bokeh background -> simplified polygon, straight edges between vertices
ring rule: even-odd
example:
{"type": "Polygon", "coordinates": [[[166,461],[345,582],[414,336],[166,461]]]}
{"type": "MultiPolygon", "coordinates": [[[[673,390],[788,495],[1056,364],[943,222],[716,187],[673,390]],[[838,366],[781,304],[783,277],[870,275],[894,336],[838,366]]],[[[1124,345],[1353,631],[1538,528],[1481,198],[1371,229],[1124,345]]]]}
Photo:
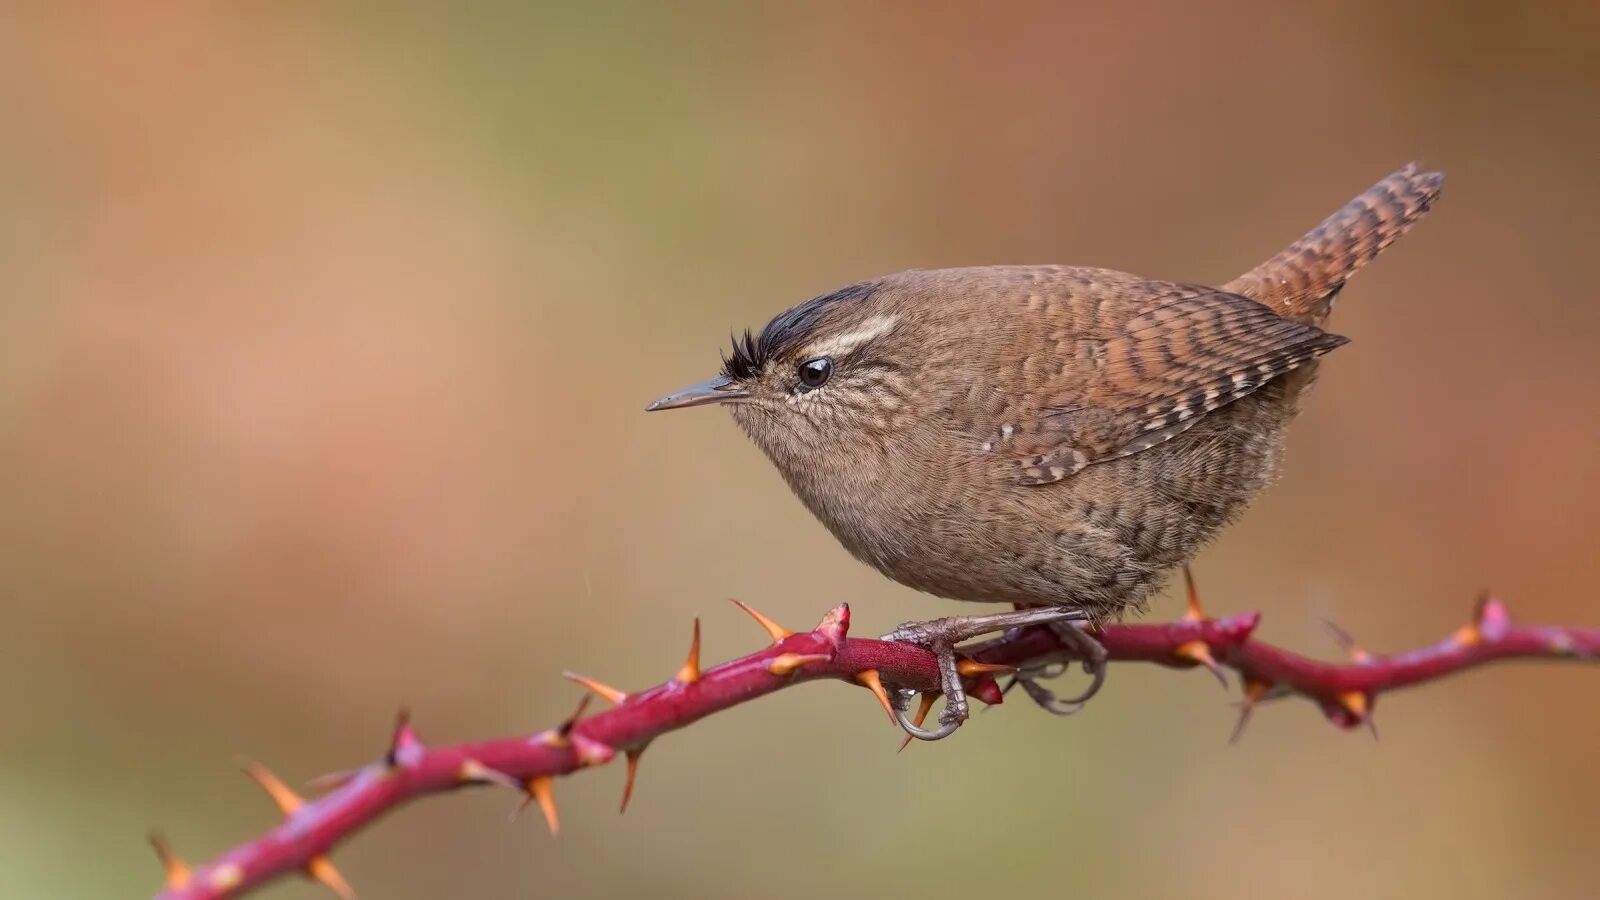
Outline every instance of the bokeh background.
{"type": "MultiPolygon", "coordinates": [[[[1196,567],[1213,611],[1264,610],[1263,636],[1307,652],[1336,654],[1320,620],[1331,616],[1377,651],[1428,643],[1460,624],[1479,589],[1494,587],[1523,619],[1596,624],[1600,303],[1594,276],[1600,209],[1600,8],[1593,4],[1152,4],[480,4],[330,8],[312,4],[37,4],[0,13],[0,891],[6,897],[140,897],[160,882],[143,834],[159,825],[188,857],[201,860],[270,824],[268,804],[232,767],[238,753],[263,760],[294,781],[376,756],[402,703],[434,742],[518,733],[555,723],[577,699],[564,667],[636,689],[670,675],[700,614],[710,660],[755,649],[760,634],[724,599],[735,595],[796,626],[848,598],[865,633],[952,608],[893,585],[846,557],[720,411],[643,416],[645,401],[711,372],[726,333],[834,286],[904,267],[1014,262],[1087,263],[1219,283],[1266,257],[1374,180],[1413,157],[1450,174],[1437,212],[1347,290],[1334,326],[1348,336],[1293,434],[1286,476],[1196,567]]],[[[1122,667],[1089,713],[1064,721],[1016,703],[982,717],[956,740],[906,751],[863,691],[810,686],[708,720],[651,748],[632,811],[617,818],[620,766],[558,784],[566,832],[553,841],[535,816],[507,826],[505,794],[480,790],[404,809],[336,854],[367,898],[1052,896],[1573,898],[1594,896],[1600,672],[1552,665],[1500,667],[1383,699],[1382,740],[1334,731],[1304,702],[1263,710],[1240,746],[1226,744],[1234,713],[1205,673],[1122,667]]],[[[268,896],[321,896],[295,881],[268,896]]]]}

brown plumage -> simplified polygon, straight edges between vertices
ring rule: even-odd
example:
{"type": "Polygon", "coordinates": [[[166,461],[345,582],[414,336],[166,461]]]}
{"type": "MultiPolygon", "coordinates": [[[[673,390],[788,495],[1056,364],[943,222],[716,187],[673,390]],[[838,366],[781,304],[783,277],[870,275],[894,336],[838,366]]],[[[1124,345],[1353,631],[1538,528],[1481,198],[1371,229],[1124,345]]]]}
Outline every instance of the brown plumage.
{"type": "Polygon", "coordinates": [[[1220,289],[1155,280],[1103,269],[1056,266],[1007,266],[909,271],[864,282],[794,307],[736,343],[721,377],[656,402],[651,409],[723,401],[808,507],[854,555],[903,584],[961,600],[1078,607],[1096,618],[1115,617],[1142,604],[1172,568],[1186,561],[1270,480],[1279,462],[1281,439],[1320,356],[1346,342],[1321,328],[1344,281],[1421,218],[1437,195],[1443,176],[1407,166],[1369,189],[1284,251],[1220,289]]]}

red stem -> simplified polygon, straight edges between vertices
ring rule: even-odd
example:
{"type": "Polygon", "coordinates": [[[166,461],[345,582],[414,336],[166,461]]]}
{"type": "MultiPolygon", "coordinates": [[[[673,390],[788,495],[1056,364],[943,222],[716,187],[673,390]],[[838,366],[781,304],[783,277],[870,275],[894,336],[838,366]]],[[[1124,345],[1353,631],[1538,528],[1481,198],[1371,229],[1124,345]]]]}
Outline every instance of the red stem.
{"type": "MultiPolygon", "coordinates": [[[[287,814],[280,825],[192,871],[153,836],[167,869],[168,883],[159,900],[236,897],[288,873],[306,873],[347,897],[349,889],[325,857],[335,846],[388,811],[418,797],[472,784],[499,783],[525,790],[542,805],[553,829],[557,826],[550,779],[625,754],[631,767],[652,740],[711,714],[802,682],[825,678],[934,692],[938,685],[936,659],[928,650],[910,644],[847,637],[849,609],[840,605],[812,631],[790,635],[762,618],[776,639],[769,648],[699,672],[698,628],[689,663],[671,681],[626,697],[612,709],[536,734],[447,747],[423,747],[403,717],[385,758],[341,778],[339,785],[318,799],[303,802],[263,769],[250,770],[287,814]]],[[[1191,595],[1190,614],[1171,624],[1109,624],[1097,635],[1113,661],[1151,662],[1173,667],[1227,667],[1240,673],[1246,690],[1242,724],[1256,701],[1293,694],[1309,697],[1341,728],[1368,723],[1378,693],[1432,680],[1495,660],[1513,658],[1600,660],[1600,629],[1512,625],[1500,601],[1483,600],[1472,623],[1433,646],[1390,656],[1371,656],[1347,641],[1351,663],[1318,662],[1251,638],[1260,614],[1250,613],[1211,620],[1203,615],[1191,595]]],[[[1016,666],[1061,654],[1063,647],[1047,628],[1032,628],[974,652],[978,662],[1016,666]]],[[[999,703],[1001,694],[990,673],[980,671],[966,678],[973,697],[999,703]]],[[[612,689],[588,682],[603,697],[612,689]]]]}

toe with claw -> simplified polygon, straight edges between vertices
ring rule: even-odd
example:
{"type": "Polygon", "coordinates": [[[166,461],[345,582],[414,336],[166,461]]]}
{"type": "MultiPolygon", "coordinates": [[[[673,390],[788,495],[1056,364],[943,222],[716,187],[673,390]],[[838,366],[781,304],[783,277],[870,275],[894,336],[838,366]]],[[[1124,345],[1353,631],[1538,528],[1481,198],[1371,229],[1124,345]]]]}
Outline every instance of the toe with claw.
{"type": "MultiPolygon", "coordinates": [[[[981,616],[952,617],[922,622],[906,623],[884,636],[885,640],[904,641],[926,647],[936,655],[940,676],[940,690],[945,696],[945,706],[939,717],[939,728],[932,730],[923,728],[909,716],[909,700],[914,691],[897,690],[892,693],[891,705],[897,721],[909,736],[924,741],[940,740],[954,733],[969,716],[969,707],[959,668],[957,645],[962,641],[985,634],[1037,624],[1062,625],[1098,649],[1100,644],[1070,625],[1072,621],[1084,619],[1082,611],[1061,607],[1050,607],[981,616]]],[[[1028,679],[1023,682],[1031,697],[1042,705],[1040,690],[1055,704],[1054,696],[1028,679]]],[[[1066,703],[1082,703],[1096,690],[1103,677],[1104,650],[1100,649],[1100,677],[1082,697],[1066,703]]],[[[1089,650],[1079,650],[1085,657],[1088,668],[1089,650]]],[[[1081,642],[1071,645],[1076,649],[1082,646],[1081,642]]]]}

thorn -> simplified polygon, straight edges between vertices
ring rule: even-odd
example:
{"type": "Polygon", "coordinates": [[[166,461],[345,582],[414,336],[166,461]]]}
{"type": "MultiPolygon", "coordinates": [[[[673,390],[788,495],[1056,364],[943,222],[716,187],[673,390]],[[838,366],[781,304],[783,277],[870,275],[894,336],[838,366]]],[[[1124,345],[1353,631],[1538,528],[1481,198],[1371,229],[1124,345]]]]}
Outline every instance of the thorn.
{"type": "Polygon", "coordinates": [[[1367,698],[1365,694],[1359,691],[1350,691],[1339,695],[1338,700],[1341,707],[1352,716],[1358,719],[1364,717],[1367,711],[1367,698]]]}
{"type": "Polygon", "coordinates": [[[1245,694],[1250,703],[1258,703],[1265,698],[1271,688],[1271,683],[1258,679],[1246,678],[1244,685],[1245,694]]]}
{"type": "Polygon", "coordinates": [[[995,679],[986,675],[979,675],[974,683],[967,687],[967,694],[969,698],[978,700],[985,704],[985,709],[1004,703],[1004,693],[995,679]]]}
{"type": "Polygon", "coordinates": [[[558,728],[558,734],[563,738],[568,737],[588,706],[593,695],[587,693],[581,695],[573,712],[558,728]]]}
{"type": "Polygon", "coordinates": [[[893,709],[881,680],[880,673],[875,669],[867,669],[857,674],[853,680],[870,690],[878,700],[892,722],[895,722],[893,709]]]}
{"type": "Polygon", "coordinates": [[[1229,740],[1229,744],[1236,744],[1241,738],[1253,712],[1254,707],[1264,698],[1272,686],[1267,682],[1245,676],[1243,680],[1243,690],[1244,696],[1239,704],[1241,711],[1240,716],[1229,740]]]}
{"type": "Polygon", "coordinates": [[[410,712],[408,708],[402,707],[398,712],[389,748],[384,758],[386,767],[392,769],[403,764],[422,748],[420,740],[410,723],[410,712]]]}
{"type": "Polygon", "coordinates": [[[517,780],[497,770],[491,769],[475,759],[468,758],[462,764],[458,772],[457,778],[460,783],[478,783],[498,785],[522,792],[523,787],[517,780]]]}
{"type": "Polygon", "coordinates": [[[957,662],[957,671],[961,676],[968,677],[988,673],[1012,673],[1016,672],[1016,667],[1000,664],[984,663],[969,659],[962,659],[957,662]]]}
{"type": "MultiPolygon", "coordinates": [[[[999,694],[1002,698],[1018,685],[1021,679],[1013,675],[1004,686],[999,689],[999,694]]],[[[985,707],[984,712],[988,712],[988,707],[985,707]]]]}
{"type": "Polygon", "coordinates": [[[1360,665],[1366,665],[1373,661],[1372,655],[1360,647],[1352,636],[1336,623],[1329,619],[1323,619],[1324,624],[1330,631],[1335,639],[1346,652],[1353,663],[1360,665]]]}
{"type": "Polygon", "coordinates": [[[564,748],[570,744],[572,732],[588,705],[593,695],[589,693],[583,693],[580,697],[573,712],[554,729],[545,730],[532,737],[529,742],[536,741],[547,747],[554,748],[564,748]]]}
{"type": "Polygon", "coordinates": [[[788,637],[794,633],[789,631],[766,616],[739,600],[730,598],[733,603],[750,616],[768,633],[774,643],[777,643],[788,637]]]}
{"type": "Polygon", "coordinates": [[[148,840],[158,857],[165,875],[165,886],[169,889],[176,890],[188,887],[192,878],[192,870],[172,849],[161,834],[153,831],[148,834],[148,840]]]}
{"type": "Polygon", "coordinates": [[[584,767],[602,765],[612,760],[616,753],[615,748],[602,742],[589,738],[582,734],[574,733],[571,740],[579,766],[584,767]]]}
{"type": "Polygon", "coordinates": [[[266,768],[255,762],[248,762],[243,765],[244,772],[255,781],[267,794],[283,815],[290,816],[303,805],[303,799],[266,768]]]}
{"type": "Polygon", "coordinates": [[[515,813],[520,814],[531,804],[537,802],[541,809],[552,837],[559,834],[559,815],[554,801],[551,776],[541,775],[528,780],[526,784],[527,797],[515,813]]]}
{"type": "Polygon", "coordinates": [[[343,787],[351,782],[365,770],[357,768],[327,773],[308,780],[305,785],[308,791],[320,794],[330,792],[343,787]]]}
{"type": "Polygon", "coordinates": [[[1239,630],[1238,640],[1242,642],[1251,638],[1255,630],[1259,627],[1262,617],[1259,611],[1229,616],[1224,622],[1237,623],[1241,626],[1239,630]]]}
{"type": "Polygon", "coordinates": [[[772,659],[767,666],[769,672],[774,675],[783,676],[790,675],[806,664],[817,662],[827,662],[831,660],[831,656],[824,654],[801,654],[786,652],[772,659]]]}
{"type": "MultiPolygon", "coordinates": [[[[938,691],[923,693],[919,695],[919,707],[913,717],[913,723],[919,727],[923,724],[933,705],[942,694],[938,691]]],[[[902,752],[913,740],[912,735],[906,733],[897,752],[902,752]]]]}
{"type": "Polygon", "coordinates": [[[638,767],[639,760],[642,755],[643,749],[626,751],[626,778],[619,810],[619,814],[625,813],[627,809],[634,789],[638,767]]]}
{"type": "Polygon", "coordinates": [[[1183,620],[1199,622],[1207,621],[1208,617],[1204,612],[1200,603],[1196,583],[1190,566],[1186,564],[1183,568],[1186,587],[1187,603],[1186,611],[1183,616],[1183,620]]]}
{"type": "Polygon", "coordinates": [[[1378,737],[1375,721],[1371,714],[1373,704],[1371,695],[1360,691],[1351,691],[1339,695],[1337,699],[1341,709],[1349,718],[1348,723],[1341,723],[1348,727],[1363,723],[1367,725],[1374,739],[1378,737]]]}
{"type": "Polygon", "coordinates": [[[1240,709],[1240,713],[1229,739],[1229,745],[1237,744],[1242,737],[1253,712],[1254,704],[1242,701],[1238,705],[1240,709]]]}
{"type": "Polygon", "coordinates": [[[678,683],[689,684],[699,680],[701,676],[700,661],[701,639],[700,619],[695,617],[693,627],[693,634],[691,644],[686,661],[674,678],[678,683]]]}
{"type": "Polygon", "coordinates": [[[1208,669],[1226,691],[1228,685],[1227,678],[1214,658],[1208,645],[1203,641],[1196,640],[1184,643],[1173,650],[1174,656],[1191,661],[1208,669]]]}
{"type": "Polygon", "coordinates": [[[546,729],[529,738],[530,743],[537,741],[550,748],[564,748],[573,744],[573,729],[578,726],[578,722],[584,715],[584,709],[589,708],[589,702],[595,696],[590,693],[579,695],[578,704],[571,715],[562,720],[562,724],[555,725],[554,729],[546,729]]]}
{"type": "Polygon", "coordinates": [[[320,855],[311,858],[306,867],[306,872],[309,877],[325,886],[341,900],[355,900],[356,896],[355,892],[326,856],[320,855]]]}
{"type": "Polygon", "coordinates": [[[847,636],[850,624],[850,609],[848,603],[841,603],[827,612],[813,631],[825,639],[836,650],[841,645],[847,636]]]}
{"type": "Polygon", "coordinates": [[[627,693],[584,676],[569,672],[563,672],[564,677],[586,688],[614,705],[622,705],[627,699],[627,693]]]}
{"type": "Polygon", "coordinates": [[[1486,593],[1479,601],[1475,615],[1476,626],[1483,639],[1493,640],[1501,636],[1511,623],[1508,609],[1503,602],[1486,593]]]}

